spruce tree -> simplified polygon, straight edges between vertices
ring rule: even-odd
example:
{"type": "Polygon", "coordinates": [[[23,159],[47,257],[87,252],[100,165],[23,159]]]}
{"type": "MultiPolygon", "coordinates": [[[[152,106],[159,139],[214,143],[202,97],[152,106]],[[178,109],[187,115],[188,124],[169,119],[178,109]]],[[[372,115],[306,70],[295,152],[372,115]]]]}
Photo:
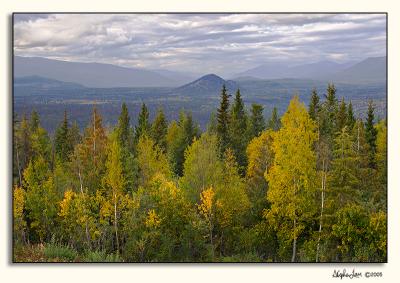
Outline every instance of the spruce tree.
{"type": "Polygon", "coordinates": [[[373,102],[374,101],[370,100],[368,106],[367,116],[365,124],[365,134],[367,142],[369,146],[369,166],[372,168],[376,167],[375,166],[375,159],[376,147],[377,131],[374,125],[375,116],[374,115],[374,107],[373,102]]]}
{"type": "Polygon", "coordinates": [[[338,102],[336,96],[336,89],[334,85],[332,84],[328,84],[327,91],[327,93],[325,97],[326,99],[323,105],[322,110],[322,114],[321,129],[322,135],[326,137],[328,141],[333,141],[336,128],[336,125],[335,125],[338,108],[338,102]]]}
{"type": "Polygon", "coordinates": [[[349,130],[353,129],[354,125],[355,125],[356,119],[355,120],[353,109],[353,108],[351,100],[348,105],[347,112],[347,121],[346,119],[347,125],[349,130]]]}
{"type": "Polygon", "coordinates": [[[347,123],[347,109],[346,104],[344,100],[344,98],[343,97],[340,103],[336,118],[336,133],[340,133],[347,123]]]}
{"type": "Polygon", "coordinates": [[[263,105],[253,103],[251,108],[251,112],[249,122],[249,138],[250,140],[255,137],[260,135],[261,133],[265,128],[265,121],[263,115],[263,105]]]}
{"type": "Polygon", "coordinates": [[[179,122],[179,123],[182,128],[185,147],[189,146],[193,141],[193,138],[199,136],[199,131],[198,127],[194,124],[191,112],[185,113],[183,111],[183,114],[179,122]]]}
{"type": "Polygon", "coordinates": [[[308,110],[310,116],[313,120],[317,120],[320,110],[321,106],[320,103],[320,99],[318,94],[316,88],[313,88],[310,101],[309,110],[309,112],[308,110]]]}
{"type": "Polygon", "coordinates": [[[162,108],[159,108],[156,116],[152,125],[151,132],[151,136],[154,142],[160,147],[163,152],[166,152],[167,142],[166,140],[168,125],[162,108]]]}
{"type": "Polygon", "coordinates": [[[268,122],[268,124],[267,128],[272,130],[274,131],[278,131],[281,125],[280,124],[280,120],[278,116],[277,109],[278,108],[274,107],[270,118],[268,122]]]}
{"type": "Polygon", "coordinates": [[[145,104],[143,102],[139,115],[138,120],[138,124],[135,128],[135,136],[134,140],[136,145],[139,140],[139,138],[143,135],[148,135],[150,131],[149,114],[149,112],[145,104]]]}
{"type": "Polygon", "coordinates": [[[131,131],[130,124],[130,119],[126,103],[124,102],[122,105],[120,115],[118,119],[117,131],[118,139],[121,145],[125,147],[130,146],[131,140],[131,135],[130,129],[131,131]]]}
{"type": "Polygon", "coordinates": [[[232,149],[239,165],[239,169],[242,174],[247,162],[246,153],[245,153],[247,142],[247,138],[245,134],[247,125],[247,114],[246,114],[243,101],[241,96],[239,88],[236,93],[234,103],[232,106],[231,112],[230,133],[232,149]]]}
{"type": "Polygon", "coordinates": [[[30,130],[32,133],[36,131],[39,128],[40,124],[40,119],[38,114],[36,110],[34,110],[31,112],[30,123],[30,130]]]}
{"type": "Polygon", "coordinates": [[[223,85],[221,92],[221,96],[220,105],[218,109],[217,110],[217,135],[219,143],[220,152],[221,156],[222,156],[227,148],[230,147],[229,126],[230,121],[229,108],[229,99],[230,95],[228,95],[225,85],[223,85]]]}
{"type": "Polygon", "coordinates": [[[60,126],[56,129],[55,136],[55,151],[57,158],[58,158],[63,162],[67,161],[73,149],[73,147],[70,136],[70,131],[68,123],[67,113],[68,112],[64,111],[64,117],[62,122],[60,126]]]}

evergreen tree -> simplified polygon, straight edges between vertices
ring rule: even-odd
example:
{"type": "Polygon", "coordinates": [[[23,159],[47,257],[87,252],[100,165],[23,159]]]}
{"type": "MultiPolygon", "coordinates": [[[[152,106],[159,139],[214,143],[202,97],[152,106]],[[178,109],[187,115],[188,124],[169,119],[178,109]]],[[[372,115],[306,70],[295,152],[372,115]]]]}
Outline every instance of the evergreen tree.
{"type": "Polygon", "coordinates": [[[81,143],[82,139],[81,132],[80,134],[80,129],[76,121],[75,120],[72,124],[72,125],[70,128],[70,138],[73,149],[77,144],[81,143]]]}
{"type": "Polygon", "coordinates": [[[249,122],[249,138],[250,140],[255,137],[259,136],[266,126],[265,125],[265,121],[263,115],[263,110],[264,110],[262,105],[253,103],[251,108],[251,112],[249,122]]]}
{"type": "Polygon", "coordinates": [[[118,119],[117,131],[118,139],[120,143],[123,147],[130,147],[132,142],[131,138],[131,134],[130,119],[126,103],[124,102],[121,107],[121,111],[120,115],[118,119]]]}
{"type": "Polygon", "coordinates": [[[134,140],[136,145],[140,137],[145,134],[147,135],[151,132],[150,131],[149,112],[146,105],[143,102],[139,115],[138,120],[138,124],[135,128],[135,136],[134,140]]]}
{"type": "Polygon", "coordinates": [[[348,129],[352,130],[355,124],[356,120],[356,118],[355,120],[353,109],[352,102],[350,101],[348,105],[347,114],[347,120],[346,118],[348,129]]]}
{"type": "Polygon", "coordinates": [[[73,149],[73,145],[71,139],[71,135],[66,111],[64,111],[64,117],[63,121],[60,125],[56,130],[55,135],[55,150],[56,156],[61,160],[59,161],[65,162],[69,160],[69,156],[71,153],[73,149]]]}
{"type": "Polygon", "coordinates": [[[268,126],[267,127],[268,129],[272,129],[274,131],[278,131],[281,125],[280,124],[280,120],[278,116],[277,109],[278,108],[274,107],[270,118],[268,122],[268,126]]]}
{"type": "Polygon", "coordinates": [[[376,149],[377,131],[374,125],[375,116],[374,115],[374,107],[373,102],[371,99],[368,104],[368,109],[367,116],[365,124],[365,134],[366,140],[369,146],[369,165],[371,168],[375,168],[375,157],[376,149]]]}
{"type": "Polygon", "coordinates": [[[319,113],[321,109],[320,100],[320,98],[317,92],[316,88],[313,88],[312,92],[308,111],[310,116],[313,120],[317,120],[319,113]]]}
{"type": "Polygon", "coordinates": [[[340,133],[347,123],[347,114],[348,114],[346,110],[347,110],[346,104],[344,100],[344,98],[343,97],[340,103],[336,118],[336,124],[335,122],[336,128],[336,133],[340,133]]]}
{"type": "Polygon", "coordinates": [[[221,92],[221,96],[220,105],[218,109],[217,110],[217,135],[219,143],[220,152],[221,156],[229,146],[230,148],[229,126],[230,121],[229,108],[229,99],[230,95],[228,95],[225,85],[223,85],[221,92]]]}
{"type": "Polygon", "coordinates": [[[338,102],[336,96],[336,89],[334,85],[332,84],[328,84],[326,98],[322,108],[323,113],[321,114],[323,115],[321,123],[321,131],[323,136],[327,137],[328,140],[333,140],[336,128],[336,125],[335,125],[338,108],[338,102]]]}
{"type": "Polygon", "coordinates": [[[166,139],[168,127],[166,119],[162,108],[161,107],[158,111],[156,116],[152,125],[151,134],[152,139],[153,139],[158,146],[164,151],[162,152],[166,152],[167,143],[166,139]]]}
{"type": "Polygon", "coordinates": [[[38,114],[36,110],[33,110],[31,113],[30,121],[29,126],[30,124],[30,130],[32,133],[36,131],[38,128],[40,124],[40,119],[38,114]]]}
{"type": "Polygon", "coordinates": [[[199,130],[198,126],[194,124],[193,120],[192,115],[189,111],[189,113],[181,112],[179,123],[180,127],[182,128],[184,141],[185,145],[185,148],[191,144],[193,142],[193,138],[199,136],[199,130]]]}
{"type": "Polygon", "coordinates": [[[352,138],[348,131],[347,127],[345,126],[335,140],[334,152],[333,153],[334,158],[332,162],[332,167],[328,178],[329,186],[328,194],[332,203],[331,205],[334,205],[333,211],[351,202],[352,203],[360,201],[360,193],[358,190],[359,180],[357,176],[359,163],[357,153],[353,143],[352,138]]]}
{"type": "Polygon", "coordinates": [[[247,136],[245,135],[247,124],[247,114],[246,114],[243,101],[241,96],[239,88],[236,93],[234,103],[232,106],[230,117],[231,117],[230,124],[230,132],[232,151],[233,149],[237,161],[239,165],[239,170],[243,175],[247,162],[247,160],[245,151],[247,143],[247,136]]]}
{"type": "Polygon", "coordinates": [[[18,123],[16,125],[14,129],[15,130],[14,137],[14,148],[15,152],[14,157],[15,159],[14,164],[17,168],[16,169],[18,177],[19,182],[19,186],[22,186],[22,174],[28,164],[32,154],[32,141],[31,139],[29,123],[25,115],[23,115],[22,120],[18,123]]]}

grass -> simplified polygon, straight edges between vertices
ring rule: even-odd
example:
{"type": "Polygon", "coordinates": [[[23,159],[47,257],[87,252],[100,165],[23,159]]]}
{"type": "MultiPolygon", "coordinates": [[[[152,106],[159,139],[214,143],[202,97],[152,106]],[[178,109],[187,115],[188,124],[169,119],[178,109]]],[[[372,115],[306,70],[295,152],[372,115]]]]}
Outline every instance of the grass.
{"type": "Polygon", "coordinates": [[[118,254],[106,254],[106,252],[104,251],[91,251],[89,252],[88,252],[83,260],[85,262],[121,262],[123,261],[119,256],[118,254]]]}
{"type": "Polygon", "coordinates": [[[78,255],[77,251],[76,251],[70,247],[55,243],[49,243],[51,244],[46,244],[44,248],[44,253],[45,257],[51,261],[56,260],[54,261],[69,262],[73,262],[78,256],[78,255]]]}
{"type": "Polygon", "coordinates": [[[53,242],[45,244],[25,245],[15,245],[13,255],[13,262],[41,262],[43,263],[48,262],[123,262],[124,260],[117,254],[108,254],[104,251],[88,251],[84,253],[79,253],[71,247],[57,243],[53,242]]]}

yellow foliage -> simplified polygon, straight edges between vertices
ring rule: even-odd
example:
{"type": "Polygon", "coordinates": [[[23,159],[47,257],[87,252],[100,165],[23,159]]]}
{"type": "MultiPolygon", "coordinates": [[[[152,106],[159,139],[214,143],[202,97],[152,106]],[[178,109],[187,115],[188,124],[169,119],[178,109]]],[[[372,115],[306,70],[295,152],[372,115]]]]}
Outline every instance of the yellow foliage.
{"type": "Polygon", "coordinates": [[[161,220],[157,214],[154,209],[151,209],[148,213],[147,217],[145,221],[145,226],[148,228],[157,228],[161,224],[161,220]]]}
{"type": "Polygon", "coordinates": [[[14,188],[13,199],[14,197],[13,204],[13,210],[14,224],[14,228],[15,232],[20,233],[22,237],[23,237],[26,226],[26,221],[25,221],[23,216],[23,212],[25,205],[25,198],[26,200],[24,188],[23,190],[21,187],[16,187],[14,188]]]}
{"type": "Polygon", "coordinates": [[[13,207],[14,219],[21,218],[23,217],[23,211],[25,204],[25,192],[21,187],[17,187],[17,185],[14,190],[14,203],[13,201],[14,206],[13,207]]]}
{"type": "Polygon", "coordinates": [[[75,196],[76,195],[72,190],[68,190],[64,193],[64,197],[62,201],[60,201],[60,210],[57,214],[61,217],[68,217],[70,212],[69,213],[72,200],[75,196]]]}
{"type": "Polygon", "coordinates": [[[246,174],[247,179],[254,185],[262,184],[264,182],[264,172],[272,165],[273,159],[272,144],[274,131],[270,130],[265,131],[259,136],[251,140],[247,147],[246,151],[248,159],[248,164],[246,174]]]}
{"type": "Polygon", "coordinates": [[[212,211],[213,205],[213,199],[215,194],[213,188],[211,187],[200,193],[201,202],[197,206],[201,215],[202,215],[208,220],[206,221],[211,221],[213,210],[212,211]]]}

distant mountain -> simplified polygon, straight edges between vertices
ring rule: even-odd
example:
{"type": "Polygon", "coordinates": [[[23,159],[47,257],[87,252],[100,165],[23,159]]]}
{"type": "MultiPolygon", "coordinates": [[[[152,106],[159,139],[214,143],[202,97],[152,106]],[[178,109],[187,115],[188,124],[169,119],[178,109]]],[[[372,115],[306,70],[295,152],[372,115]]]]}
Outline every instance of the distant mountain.
{"type": "Polygon", "coordinates": [[[294,66],[283,63],[272,63],[264,64],[241,73],[237,74],[236,77],[254,77],[262,79],[272,79],[293,78],[297,79],[304,78],[309,78],[313,79],[335,73],[348,67],[348,64],[339,64],[334,62],[328,61],[322,61],[314,63],[298,65],[294,65],[294,66]]]}
{"type": "Polygon", "coordinates": [[[253,77],[261,79],[273,79],[282,78],[286,77],[286,74],[289,67],[286,65],[282,63],[267,63],[245,71],[237,74],[232,77],[253,77]]]}
{"type": "Polygon", "coordinates": [[[37,57],[26,57],[14,56],[14,77],[31,76],[39,76],[62,81],[66,81],[80,84],[89,87],[105,88],[108,87],[155,87],[178,86],[179,83],[156,72],[140,69],[122,67],[110,64],[94,63],[86,63],[63,61],[37,57]]]}
{"type": "Polygon", "coordinates": [[[186,73],[182,72],[168,70],[162,69],[158,69],[154,70],[151,70],[167,78],[176,83],[177,86],[180,86],[188,83],[196,79],[196,77],[200,77],[198,75],[190,73],[186,73]]]}
{"type": "Polygon", "coordinates": [[[14,87],[19,88],[50,89],[80,89],[85,87],[79,84],[61,81],[42,77],[38,76],[27,76],[25,77],[18,77],[14,78],[14,87]]]}
{"type": "Polygon", "coordinates": [[[218,94],[221,90],[224,83],[227,88],[228,92],[232,93],[237,90],[238,84],[234,81],[230,80],[226,80],[214,74],[208,74],[194,81],[175,89],[174,92],[180,94],[191,95],[204,94],[202,95],[214,94],[212,95],[218,94]]]}
{"type": "Polygon", "coordinates": [[[365,84],[386,83],[386,56],[383,57],[374,57],[368,58],[348,68],[338,72],[326,78],[334,82],[338,82],[356,84],[365,84]]]}

